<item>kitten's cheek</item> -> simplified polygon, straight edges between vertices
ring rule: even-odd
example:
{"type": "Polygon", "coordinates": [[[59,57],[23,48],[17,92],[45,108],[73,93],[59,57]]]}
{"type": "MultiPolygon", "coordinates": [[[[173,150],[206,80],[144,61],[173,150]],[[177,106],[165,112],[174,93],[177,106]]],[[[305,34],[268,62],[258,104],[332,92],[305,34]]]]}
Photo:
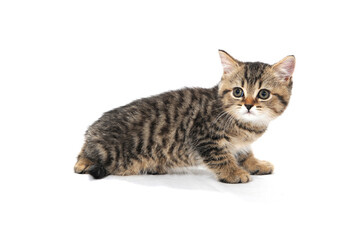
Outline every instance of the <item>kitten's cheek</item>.
{"type": "Polygon", "coordinates": [[[238,112],[239,112],[239,114],[243,115],[244,114],[248,112],[249,111],[245,108],[244,107],[240,108],[238,112]]]}
{"type": "Polygon", "coordinates": [[[248,112],[248,111],[244,109],[241,109],[237,111],[237,115],[240,117],[241,117],[247,114],[248,112]]]}

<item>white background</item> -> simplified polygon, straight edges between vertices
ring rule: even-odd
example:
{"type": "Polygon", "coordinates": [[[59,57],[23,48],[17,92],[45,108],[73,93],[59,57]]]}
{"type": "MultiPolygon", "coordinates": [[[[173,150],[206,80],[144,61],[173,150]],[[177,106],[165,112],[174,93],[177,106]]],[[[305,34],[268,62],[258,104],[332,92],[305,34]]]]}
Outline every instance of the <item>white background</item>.
{"type": "Polygon", "coordinates": [[[359,239],[359,134],[359,55],[359,7],[352,1],[211,1],[13,1],[0,2],[0,134],[1,158],[0,239],[272,239],[359,239]],[[89,125],[104,112],[139,98],[186,86],[212,87],[219,82],[222,71],[217,49],[224,49],[240,60],[274,63],[291,54],[296,56],[293,94],[289,107],[283,116],[271,123],[268,131],[253,147],[256,157],[274,162],[276,172],[270,176],[256,176],[249,184],[230,185],[219,183],[207,172],[199,170],[187,175],[111,177],[98,181],[91,180],[89,176],[73,174],[73,167],[83,142],[83,135],[89,125]]]}

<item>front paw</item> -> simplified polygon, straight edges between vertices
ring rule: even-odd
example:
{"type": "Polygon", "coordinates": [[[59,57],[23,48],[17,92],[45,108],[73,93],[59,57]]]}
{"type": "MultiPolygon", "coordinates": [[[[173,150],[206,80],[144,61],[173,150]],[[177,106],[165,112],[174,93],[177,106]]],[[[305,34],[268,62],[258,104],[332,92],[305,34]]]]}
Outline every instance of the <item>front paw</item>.
{"type": "Polygon", "coordinates": [[[219,176],[219,181],[225,183],[233,183],[231,184],[238,183],[245,183],[249,182],[251,178],[249,173],[246,171],[242,169],[237,169],[239,170],[232,171],[229,173],[225,175],[219,176]]]}
{"type": "Polygon", "coordinates": [[[248,169],[252,175],[263,175],[272,174],[274,170],[274,168],[273,164],[267,161],[258,161],[253,165],[252,165],[250,169],[248,169]]]}

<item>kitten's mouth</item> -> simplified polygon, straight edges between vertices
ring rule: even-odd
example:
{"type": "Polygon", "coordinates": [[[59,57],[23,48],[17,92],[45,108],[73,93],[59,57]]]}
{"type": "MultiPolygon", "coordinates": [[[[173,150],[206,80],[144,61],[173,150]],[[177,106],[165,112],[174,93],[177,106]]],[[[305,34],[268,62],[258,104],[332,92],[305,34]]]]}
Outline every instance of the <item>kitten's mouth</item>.
{"type": "Polygon", "coordinates": [[[252,119],[257,116],[255,113],[251,112],[245,112],[244,114],[243,112],[243,117],[247,119],[252,119]]]}

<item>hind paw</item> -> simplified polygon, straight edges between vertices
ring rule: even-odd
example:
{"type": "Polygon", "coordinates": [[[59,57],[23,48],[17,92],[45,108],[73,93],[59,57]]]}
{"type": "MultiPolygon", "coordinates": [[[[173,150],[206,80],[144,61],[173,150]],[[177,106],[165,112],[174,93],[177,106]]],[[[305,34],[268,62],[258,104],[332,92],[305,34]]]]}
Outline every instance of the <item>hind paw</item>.
{"type": "Polygon", "coordinates": [[[77,162],[74,167],[74,172],[80,174],[84,174],[88,173],[90,167],[94,165],[91,161],[85,158],[79,157],[77,162]]]}

